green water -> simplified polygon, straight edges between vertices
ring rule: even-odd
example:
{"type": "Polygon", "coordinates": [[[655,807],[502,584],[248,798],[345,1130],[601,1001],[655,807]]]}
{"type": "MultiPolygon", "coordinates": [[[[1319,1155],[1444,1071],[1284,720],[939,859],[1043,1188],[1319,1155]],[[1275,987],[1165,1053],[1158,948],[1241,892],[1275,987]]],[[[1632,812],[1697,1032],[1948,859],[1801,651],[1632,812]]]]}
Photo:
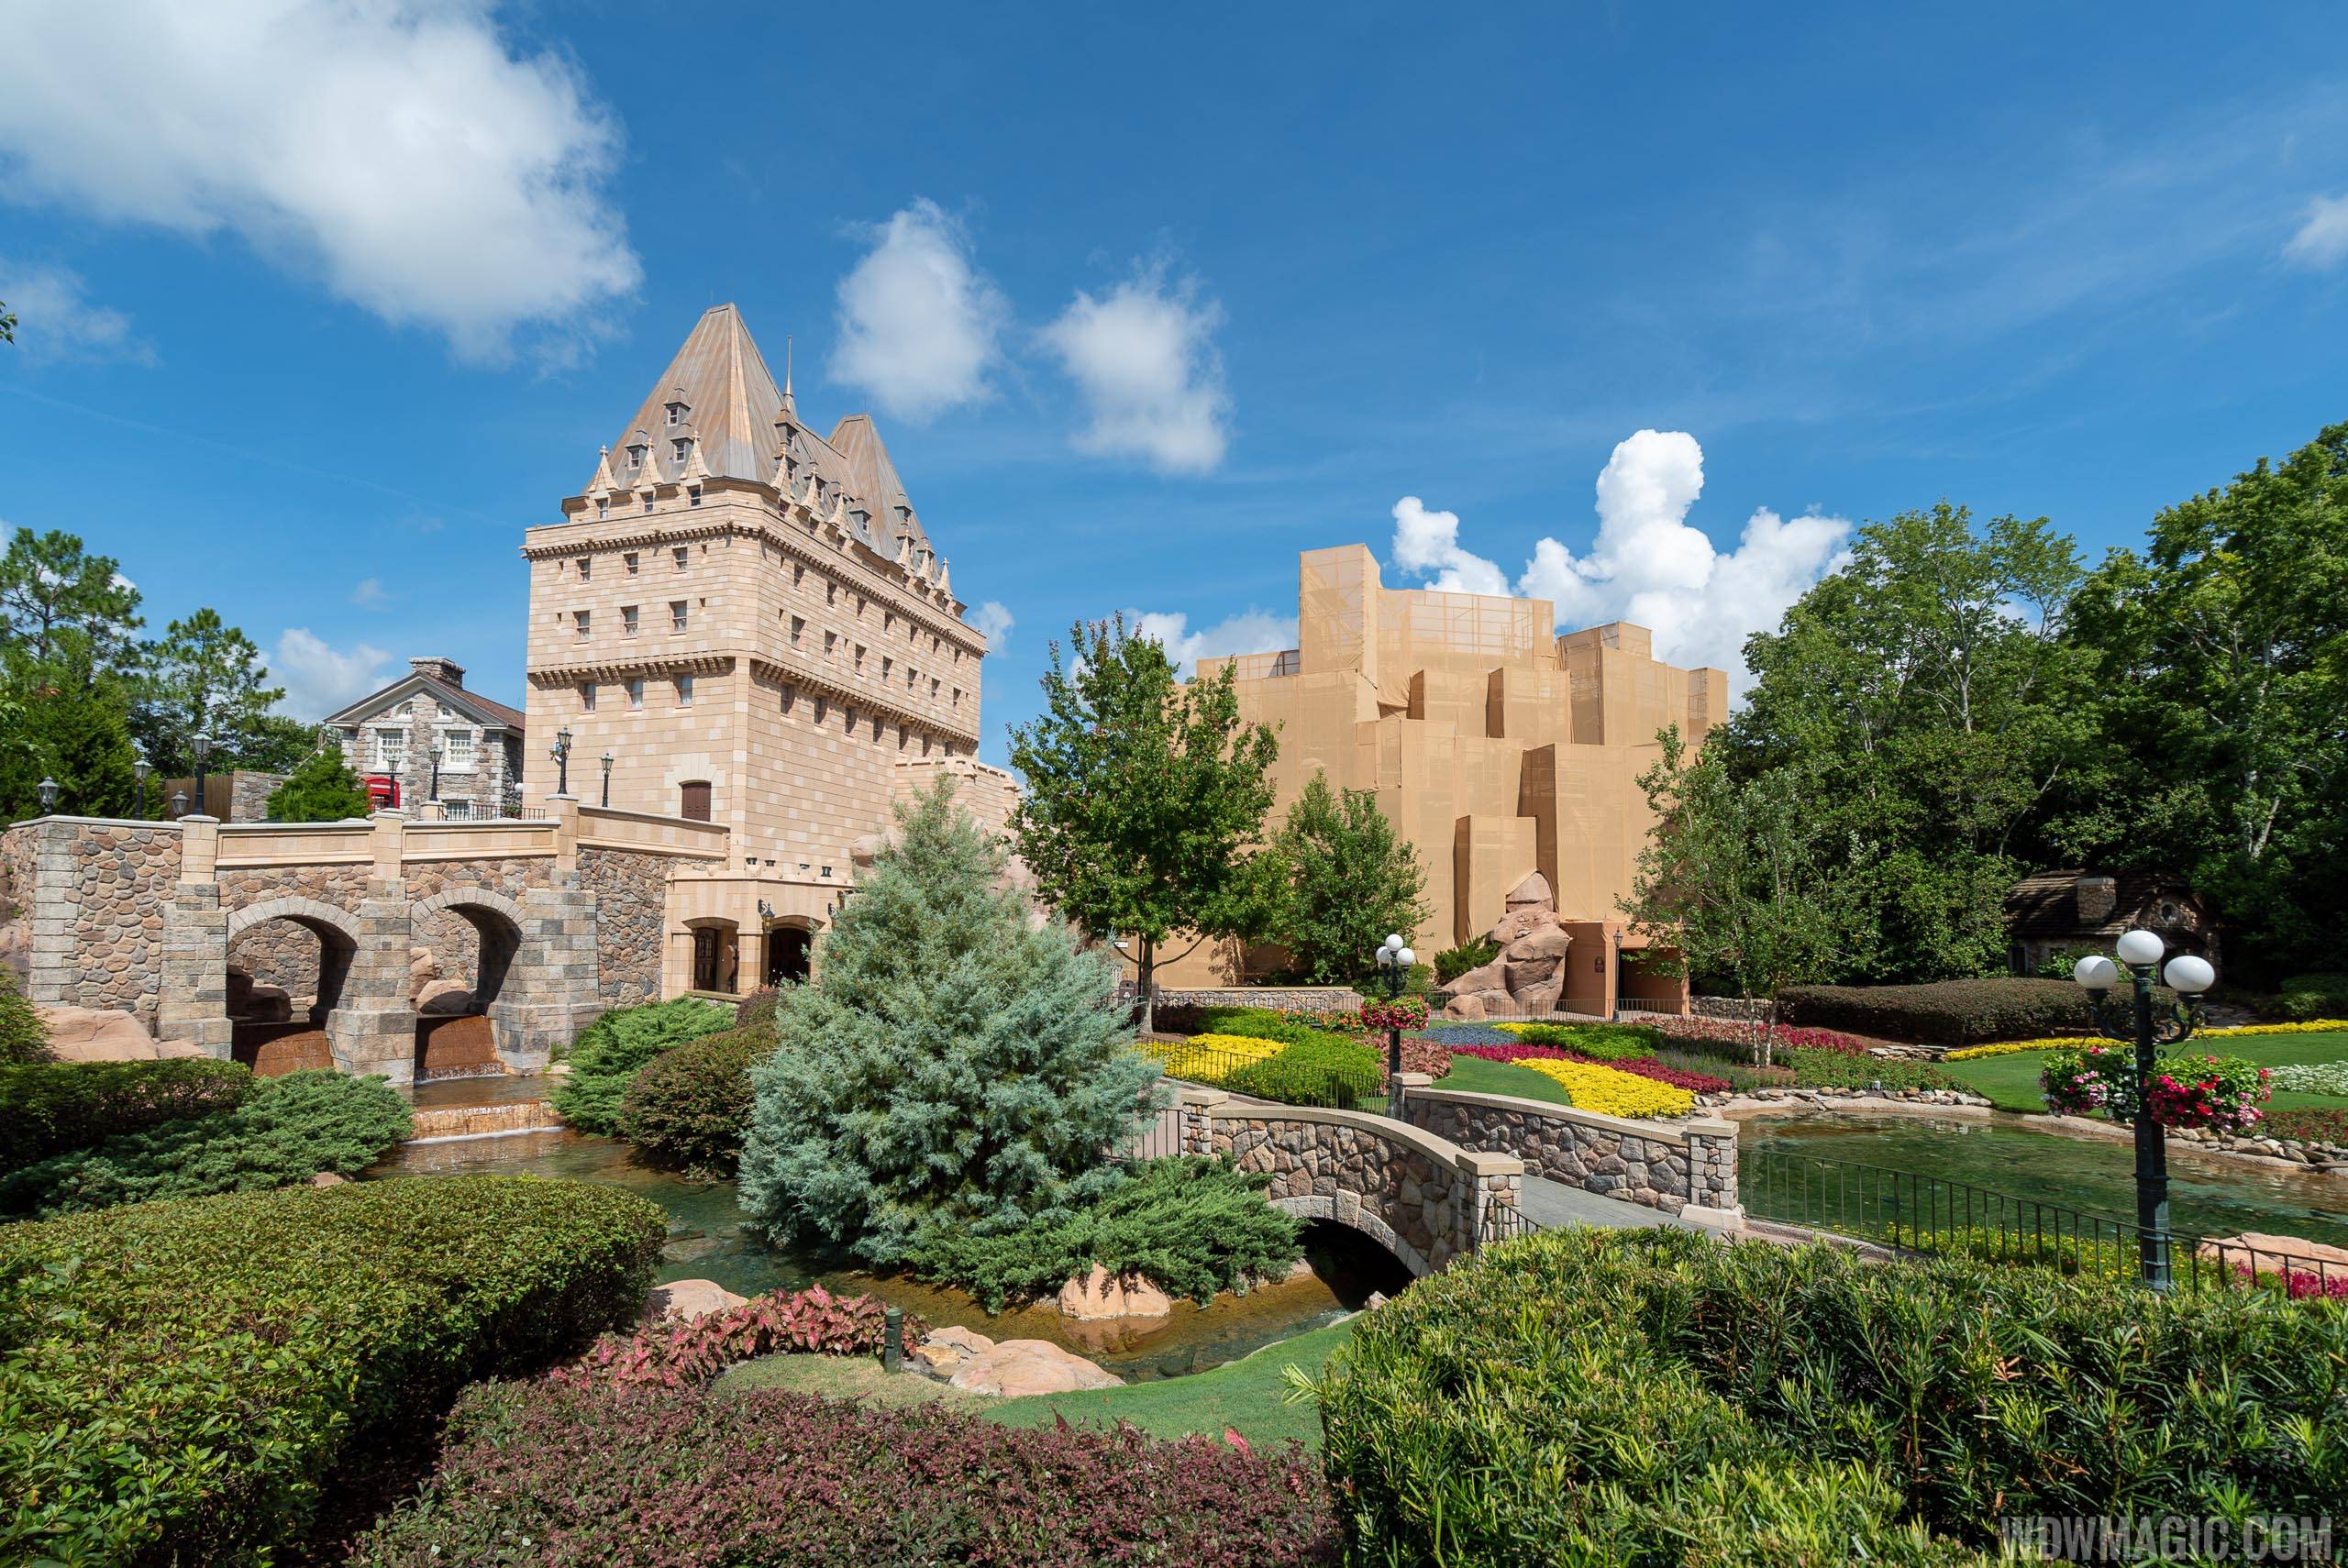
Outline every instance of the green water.
{"type": "MultiPolygon", "coordinates": [[[[2132,1220],[2135,1211],[2132,1146],[2127,1141],[2032,1129],[2003,1115],[1988,1121],[1922,1116],[1808,1115],[1744,1119],[1740,1131],[1741,1182],[1750,1211],[1767,1215],[1769,1208],[1749,1156],[1760,1151],[1781,1151],[1937,1177],[2018,1198],[2132,1220]]],[[[2252,1230],[2348,1246],[2348,1179],[2281,1170],[2170,1151],[2171,1228],[2189,1235],[2223,1236],[2252,1230]]]]}
{"type": "Polygon", "coordinates": [[[870,1276],[836,1259],[764,1244],[743,1230],[732,1183],[695,1183],[635,1164],[626,1143],[565,1131],[404,1145],[370,1175],[522,1174],[593,1182],[635,1192],[659,1204],[669,1216],[669,1237],[656,1279],[708,1278],[742,1296],[818,1284],[843,1293],[872,1293],[925,1317],[936,1327],[958,1322],[996,1339],[1045,1339],[1087,1357],[1128,1381],[1144,1381],[1204,1371],[1270,1343],[1333,1323],[1364,1305],[1372,1291],[1398,1292],[1408,1275],[1364,1237],[1332,1227],[1310,1226],[1305,1240],[1309,1273],[1201,1308],[1179,1301],[1166,1320],[1087,1323],[1066,1319],[1049,1305],[990,1315],[965,1296],[902,1278],[870,1276]]]}

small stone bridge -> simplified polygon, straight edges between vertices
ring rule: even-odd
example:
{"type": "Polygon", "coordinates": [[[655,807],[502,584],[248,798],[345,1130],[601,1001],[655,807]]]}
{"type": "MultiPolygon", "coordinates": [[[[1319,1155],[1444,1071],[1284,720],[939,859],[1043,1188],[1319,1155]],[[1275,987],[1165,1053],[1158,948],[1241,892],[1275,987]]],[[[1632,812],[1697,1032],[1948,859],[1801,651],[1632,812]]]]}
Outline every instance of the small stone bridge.
{"type": "Polygon", "coordinates": [[[1675,1123],[1635,1121],[1530,1099],[1437,1089],[1424,1074],[1401,1074],[1394,1115],[1297,1107],[1240,1099],[1221,1090],[1183,1085],[1165,1119],[1170,1142],[1181,1154],[1226,1157],[1242,1170],[1271,1174],[1267,1199],[1291,1215],[1345,1225],[1375,1239],[1417,1276],[1434,1272],[1488,1242],[1544,1222],[1543,1210],[1567,1223],[1594,1209],[1588,1199],[1560,1204],[1557,1198],[1593,1193],[1600,1202],[1625,1206],[1616,1224],[1665,1216],[1698,1228],[1725,1231],[1742,1226],[1736,1189],[1736,1128],[1727,1121],[1703,1116],[1675,1123]]]}

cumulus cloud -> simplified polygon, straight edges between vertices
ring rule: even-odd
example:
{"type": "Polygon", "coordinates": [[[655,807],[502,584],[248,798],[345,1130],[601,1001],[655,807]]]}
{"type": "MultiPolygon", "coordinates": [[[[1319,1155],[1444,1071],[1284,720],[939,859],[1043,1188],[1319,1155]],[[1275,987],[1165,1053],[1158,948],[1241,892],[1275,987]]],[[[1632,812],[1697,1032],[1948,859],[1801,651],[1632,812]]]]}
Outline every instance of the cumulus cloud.
{"type": "Polygon", "coordinates": [[[1000,602],[987,601],[980,603],[969,616],[969,623],[986,637],[991,650],[996,650],[1004,646],[1015,623],[1014,615],[1000,602]]]}
{"type": "Polygon", "coordinates": [[[492,18],[490,0],[224,0],[194,6],[166,0],[120,0],[95,27],[88,7],[72,0],[31,0],[10,7],[8,92],[0,94],[0,182],[8,195],[200,237],[234,232],[275,263],[317,278],[330,292],[391,322],[441,331],[462,359],[500,361],[523,332],[541,355],[573,354],[593,333],[592,314],[637,288],[641,270],[606,190],[622,142],[617,124],[565,60],[512,52],[492,18]]]}
{"type": "Polygon", "coordinates": [[[1176,666],[1178,676],[1188,679],[1200,657],[1285,650],[1298,646],[1299,622],[1252,607],[1209,626],[1191,632],[1186,613],[1125,611],[1125,621],[1135,635],[1159,642],[1176,666]]]}
{"type": "Polygon", "coordinates": [[[297,718],[317,721],[389,682],[390,653],[361,642],[347,652],[338,650],[306,628],[294,627],[282,633],[268,661],[270,679],[284,687],[284,707],[297,718]]]}
{"type": "Polygon", "coordinates": [[[1434,589],[1547,599],[1553,602],[1561,631],[1623,619],[1652,629],[1656,657],[1680,665],[1725,668],[1739,697],[1749,683],[1741,653],[1751,633],[1774,627],[1802,592],[1841,564],[1851,525],[1845,519],[1810,513],[1789,519],[1766,507],[1747,519],[1735,548],[1723,552],[1686,519],[1704,484],[1701,447],[1686,433],[1641,430],[1618,444],[1595,485],[1600,528],[1588,554],[1578,556],[1554,537],[1540,538],[1512,586],[1496,562],[1469,553],[1458,542],[1459,519],[1452,513],[1430,511],[1419,498],[1406,495],[1394,508],[1393,562],[1403,570],[1434,576],[1434,589]]]}
{"type": "Polygon", "coordinates": [[[35,361],[67,359],[125,360],[151,365],[156,361],[151,348],[134,335],[130,317],[119,311],[93,304],[86,296],[82,278],[69,270],[0,259],[0,300],[18,320],[14,330],[17,348],[35,361]]]}
{"type": "Polygon", "coordinates": [[[2306,268],[2320,270],[2336,266],[2348,259],[2348,194],[2315,198],[2309,205],[2301,225],[2283,249],[2284,259],[2306,268]]]}
{"type": "Polygon", "coordinates": [[[866,389],[883,411],[906,419],[925,419],[954,406],[981,401],[991,393],[986,375],[999,356],[998,340],[1009,310],[1002,295],[975,265],[968,236],[936,203],[921,198],[871,231],[873,247],[838,285],[840,340],[830,362],[833,377],[866,389]]]}
{"type": "Polygon", "coordinates": [[[1169,279],[1162,263],[1144,269],[1101,299],[1080,290],[1067,309],[1042,332],[1042,343],[1075,382],[1087,406],[1089,425],[1074,437],[1079,449],[1103,455],[1141,458],[1160,472],[1206,472],[1220,465],[1227,446],[1231,401],[1212,336],[1223,320],[1220,304],[1202,298],[1196,278],[1169,279]]]}

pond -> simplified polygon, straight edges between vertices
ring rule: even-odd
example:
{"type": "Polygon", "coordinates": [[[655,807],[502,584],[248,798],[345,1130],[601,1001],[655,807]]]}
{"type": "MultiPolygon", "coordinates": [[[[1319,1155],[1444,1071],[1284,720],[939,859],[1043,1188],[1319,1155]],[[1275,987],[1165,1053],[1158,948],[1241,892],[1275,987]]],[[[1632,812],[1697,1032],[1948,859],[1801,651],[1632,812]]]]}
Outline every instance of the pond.
{"type": "MultiPolygon", "coordinates": [[[[2135,1210],[2132,1143],[2121,1139],[2032,1128],[2002,1115],[1988,1120],[1925,1116],[1798,1115],[1744,1118],[1740,1126],[1740,1159],[1763,1152],[1786,1152],[1962,1182],[1997,1194],[2132,1220],[2135,1210]]],[[[2220,1237],[2253,1230],[2348,1246],[2348,1180],[2170,1151],[2171,1224],[2179,1233],[2220,1237]]]]}
{"type": "MultiPolygon", "coordinates": [[[[404,1145],[369,1174],[372,1176],[480,1174],[532,1175],[599,1183],[636,1192],[661,1205],[669,1216],[669,1239],[655,1279],[707,1278],[742,1296],[818,1284],[842,1293],[873,1293],[941,1326],[958,1322],[996,1339],[1035,1338],[1058,1343],[1130,1382],[1178,1376],[1212,1368],[1273,1342],[1332,1323],[1364,1306],[1374,1290],[1394,1295],[1409,1282],[1405,1270],[1364,1236],[1334,1226],[1310,1225],[1303,1239],[1311,1271],[1202,1308],[1179,1300],[1167,1320],[1088,1322],[1068,1320],[1049,1304],[991,1315],[964,1295],[906,1279],[867,1275],[836,1258],[766,1245],[744,1231],[732,1183],[698,1183],[637,1165],[624,1143],[561,1131],[404,1145]]],[[[418,1102],[478,1103],[454,1098],[455,1086],[432,1085],[417,1092],[418,1102]]]]}

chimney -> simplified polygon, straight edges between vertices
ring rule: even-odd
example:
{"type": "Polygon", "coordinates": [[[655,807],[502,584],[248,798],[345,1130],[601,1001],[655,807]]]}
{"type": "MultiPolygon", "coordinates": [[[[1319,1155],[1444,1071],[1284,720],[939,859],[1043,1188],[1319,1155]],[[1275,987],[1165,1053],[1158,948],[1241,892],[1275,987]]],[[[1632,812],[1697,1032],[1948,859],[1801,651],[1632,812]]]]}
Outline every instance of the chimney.
{"type": "Polygon", "coordinates": [[[411,657],[409,662],[414,672],[443,681],[451,686],[461,688],[465,672],[463,668],[451,659],[437,656],[411,657]]]}
{"type": "Polygon", "coordinates": [[[2116,905],[2116,878],[2107,876],[2081,875],[2075,879],[2074,895],[2079,927],[2084,930],[2098,929],[2109,921],[2116,905]]]}

